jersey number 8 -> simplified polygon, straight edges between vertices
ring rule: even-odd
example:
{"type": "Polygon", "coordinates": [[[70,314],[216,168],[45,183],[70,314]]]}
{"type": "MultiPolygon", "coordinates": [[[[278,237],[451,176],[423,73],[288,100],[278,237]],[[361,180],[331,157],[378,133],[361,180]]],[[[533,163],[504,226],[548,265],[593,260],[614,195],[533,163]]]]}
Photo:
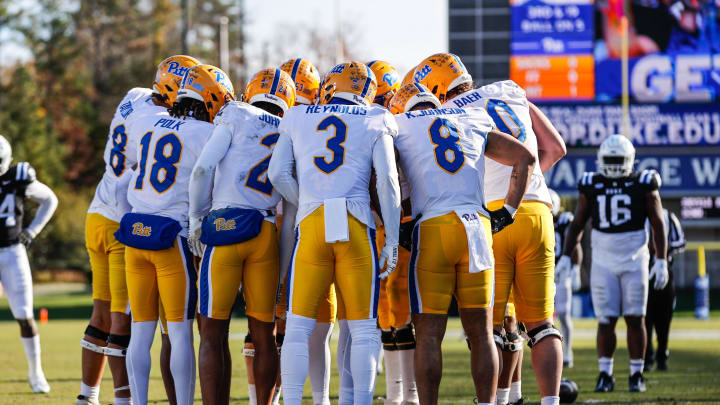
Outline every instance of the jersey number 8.
{"type": "Polygon", "coordinates": [[[114,174],[118,177],[122,175],[125,169],[125,152],[127,141],[127,137],[124,125],[121,124],[114,128],[111,138],[113,146],[110,152],[109,163],[113,170],[114,174]]]}
{"type": "Polygon", "coordinates": [[[461,147],[459,143],[460,139],[458,129],[452,121],[444,118],[437,118],[430,126],[428,130],[432,144],[435,145],[434,152],[436,162],[438,166],[449,173],[454,174],[460,170],[464,164],[465,158],[461,147]]]}
{"type": "MultiPolygon", "coordinates": [[[[177,174],[177,166],[182,154],[182,144],[175,133],[168,133],[159,138],[156,143],[154,149],[154,162],[151,167],[150,180],[151,186],[159,193],[163,193],[169,189],[175,182],[177,174]]],[[[152,138],[153,132],[149,130],[141,139],[140,144],[142,149],[141,154],[141,158],[138,167],[139,171],[135,187],[138,190],[142,190],[144,183],[147,162],[149,151],[150,142],[152,138]]]]}

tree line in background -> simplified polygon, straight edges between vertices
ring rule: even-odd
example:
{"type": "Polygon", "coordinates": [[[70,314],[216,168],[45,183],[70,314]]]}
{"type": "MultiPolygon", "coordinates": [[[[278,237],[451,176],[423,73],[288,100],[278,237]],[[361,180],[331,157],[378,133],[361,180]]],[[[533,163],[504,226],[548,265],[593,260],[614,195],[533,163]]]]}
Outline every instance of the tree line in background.
{"type": "MultiPolygon", "coordinates": [[[[161,0],[116,0],[70,1],[36,0],[28,7],[15,12],[6,0],[0,0],[0,27],[13,32],[31,53],[31,60],[11,66],[0,65],[0,133],[12,143],[15,162],[28,161],[37,171],[39,179],[50,186],[58,196],[60,203],[54,218],[45,230],[31,246],[31,259],[34,269],[89,269],[84,244],[85,213],[103,170],[102,155],[114,109],[124,94],[132,87],[150,87],[157,64],[167,56],[181,52],[181,7],[179,1],[161,0]]],[[[230,17],[230,50],[237,49],[240,40],[238,0],[193,0],[188,33],[189,53],[208,63],[216,64],[218,59],[216,47],[217,16],[224,15],[230,17]]],[[[236,52],[230,63],[238,63],[236,52]]],[[[230,74],[243,74],[239,69],[230,74]]]]}

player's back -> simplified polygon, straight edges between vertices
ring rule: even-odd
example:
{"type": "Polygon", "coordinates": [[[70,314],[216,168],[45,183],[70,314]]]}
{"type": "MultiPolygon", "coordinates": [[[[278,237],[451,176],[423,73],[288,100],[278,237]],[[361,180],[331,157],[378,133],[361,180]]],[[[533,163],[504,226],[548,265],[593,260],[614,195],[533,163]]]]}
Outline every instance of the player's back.
{"type": "Polygon", "coordinates": [[[138,167],[133,173],[128,189],[128,199],[134,212],[168,217],[177,220],[183,228],[187,229],[189,202],[189,179],[194,165],[213,130],[213,124],[191,118],[175,118],[165,114],[155,114],[146,116],[132,122],[129,128],[129,137],[137,142],[137,157],[138,167]]]}
{"type": "Polygon", "coordinates": [[[233,206],[236,207],[269,210],[274,209],[280,198],[267,177],[267,171],[272,151],[279,137],[278,127],[280,118],[251,105],[240,102],[230,102],[225,105],[215,118],[215,125],[226,125],[231,129],[232,135],[231,144],[225,155],[216,168],[212,198],[212,210],[233,206]]]}
{"type": "Polygon", "coordinates": [[[146,115],[165,112],[166,108],[154,104],[151,96],[152,90],[145,88],[132,88],[125,96],[119,104],[110,125],[109,132],[104,151],[105,170],[96,190],[95,195],[88,212],[100,214],[111,220],[119,221],[124,213],[130,209],[127,200],[127,185],[132,174],[132,167],[136,162],[134,144],[128,137],[127,128],[131,121],[146,115]]]}
{"type": "Polygon", "coordinates": [[[330,104],[326,105],[296,106],[287,111],[279,127],[280,133],[289,136],[292,142],[299,188],[299,197],[298,222],[321,205],[328,199],[339,198],[346,198],[349,211],[365,224],[371,224],[369,185],[372,167],[372,157],[374,145],[378,138],[384,134],[395,136],[397,131],[393,116],[383,108],[373,106],[367,107],[357,105],[330,104]]]}
{"type": "MultiPolygon", "coordinates": [[[[450,107],[467,108],[471,106],[485,108],[498,130],[511,135],[528,147],[537,158],[538,154],[538,144],[536,136],[532,129],[532,124],[528,101],[524,90],[511,80],[505,80],[486,85],[462,94],[445,103],[442,107],[450,107]]],[[[492,160],[488,160],[485,169],[485,195],[488,202],[503,200],[508,192],[512,167],[504,165],[492,160]]],[[[523,200],[540,201],[551,205],[550,197],[539,163],[534,168],[528,188],[523,200]]]]}
{"type": "Polygon", "coordinates": [[[475,211],[485,212],[483,195],[484,151],[487,140],[487,132],[492,129],[492,122],[484,110],[475,108],[471,109],[446,108],[444,109],[414,111],[396,115],[399,132],[395,143],[399,153],[401,166],[409,181],[413,216],[421,214],[426,218],[442,215],[456,209],[474,207],[475,211]]]}

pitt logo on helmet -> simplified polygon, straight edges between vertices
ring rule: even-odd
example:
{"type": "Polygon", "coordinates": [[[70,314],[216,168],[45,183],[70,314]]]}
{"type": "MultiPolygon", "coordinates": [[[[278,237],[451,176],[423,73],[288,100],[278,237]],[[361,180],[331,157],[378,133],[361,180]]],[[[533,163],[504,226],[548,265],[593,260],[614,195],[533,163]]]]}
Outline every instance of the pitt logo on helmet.
{"type": "Polygon", "coordinates": [[[440,108],[441,104],[437,97],[436,97],[424,86],[418,83],[412,82],[400,88],[400,89],[390,101],[389,106],[390,112],[393,114],[398,114],[410,111],[420,104],[427,103],[434,108],[440,108]]]}
{"type": "Polygon", "coordinates": [[[174,55],[162,61],[158,66],[153,86],[153,92],[159,95],[162,100],[172,106],[177,99],[177,94],[182,84],[183,79],[191,67],[201,64],[198,60],[192,57],[184,55],[174,55]]]}
{"type": "Polygon", "coordinates": [[[137,222],[133,224],[132,229],[132,234],[135,235],[146,237],[151,237],[152,227],[148,226],[146,226],[142,223],[141,222],[137,222]]]}
{"type": "Polygon", "coordinates": [[[391,98],[400,87],[399,73],[394,66],[384,61],[375,60],[368,63],[367,65],[372,70],[375,75],[376,79],[380,79],[377,84],[377,91],[374,103],[387,107],[391,98]]]}
{"type": "Polygon", "coordinates": [[[316,102],[318,96],[320,84],[320,76],[315,66],[306,59],[302,58],[295,58],[287,61],[280,66],[280,69],[289,74],[291,78],[294,82],[296,87],[296,104],[304,104],[308,105],[316,102]]]}
{"type": "Polygon", "coordinates": [[[289,75],[280,69],[266,68],[256,73],[250,80],[242,96],[242,101],[251,104],[259,102],[265,102],[273,104],[279,107],[284,112],[295,104],[296,93],[295,88],[295,84],[289,75]]]}
{"type": "Polygon", "coordinates": [[[377,89],[377,83],[376,78],[371,69],[362,63],[358,62],[348,62],[336,66],[326,75],[321,86],[319,104],[327,104],[334,98],[342,99],[357,104],[368,106],[373,102],[377,89]]]}
{"type": "Polygon", "coordinates": [[[447,97],[448,92],[465,83],[472,83],[472,78],[464,65],[456,55],[449,53],[440,53],[432,55],[424,60],[416,67],[414,75],[414,81],[421,83],[429,89],[441,102],[445,102],[447,97]]]}
{"type": "Polygon", "coordinates": [[[189,69],[182,81],[180,90],[178,92],[178,100],[185,98],[191,98],[203,102],[209,115],[209,122],[212,122],[219,111],[228,102],[234,100],[233,87],[231,82],[227,79],[227,75],[220,69],[211,65],[198,65],[189,69]]]}

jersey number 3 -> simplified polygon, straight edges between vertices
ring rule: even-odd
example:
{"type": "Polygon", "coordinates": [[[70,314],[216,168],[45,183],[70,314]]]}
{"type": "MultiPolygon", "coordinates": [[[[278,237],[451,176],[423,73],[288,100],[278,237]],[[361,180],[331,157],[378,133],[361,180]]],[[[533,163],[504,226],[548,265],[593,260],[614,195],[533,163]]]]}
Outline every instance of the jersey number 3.
{"type": "Polygon", "coordinates": [[[345,149],[343,145],[346,140],[347,134],[347,126],[339,117],[332,115],[322,120],[317,127],[317,131],[327,131],[331,125],[335,128],[335,132],[334,136],[328,139],[326,145],[327,149],[332,152],[332,158],[329,162],[327,156],[314,156],[314,164],[319,170],[327,174],[331,174],[341,166],[343,165],[344,161],[345,149]]]}
{"type": "MultiPolygon", "coordinates": [[[[151,167],[150,180],[151,186],[159,193],[163,193],[169,189],[175,182],[178,169],[176,165],[180,160],[182,153],[182,144],[175,133],[167,133],[158,139],[154,148],[154,162],[151,167]]],[[[135,186],[135,189],[142,190],[146,173],[146,165],[148,158],[150,143],[152,139],[153,132],[149,131],[141,139],[140,143],[141,147],[141,158],[138,167],[139,172],[135,186]]]]}

